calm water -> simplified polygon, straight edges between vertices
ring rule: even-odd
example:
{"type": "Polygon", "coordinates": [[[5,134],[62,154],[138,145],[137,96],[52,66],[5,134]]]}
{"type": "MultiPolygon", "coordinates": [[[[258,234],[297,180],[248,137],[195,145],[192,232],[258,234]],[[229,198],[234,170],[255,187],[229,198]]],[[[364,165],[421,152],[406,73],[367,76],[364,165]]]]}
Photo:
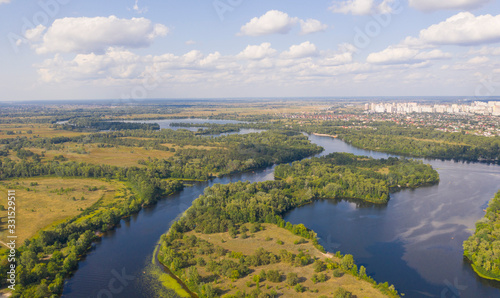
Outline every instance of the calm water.
{"type": "MultiPolygon", "coordinates": [[[[321,201],[296,209],[286,215],[286,220],[296,223],[302,223],[316,231],[326,249],[330,251],[340,251],[353,254],[358,264],[367,267],[367,272],[378,281],[389,281],[408,297],[500,297],[500,285],[478,279],[468,265],[463,262],[461,244],[472,232],[475,222],[483,216],[488,201],[500,187],[500,167],[481,164],[464,164],[445,161],[429,161],[440,173],[441,183],[435,186],[394,193],[387,205],[379,206],[356,202],[336,201],[321,201]]],[[[167,231],[171,224],[203,191],[205,187],[218,183],[229,183],[241,180],[255,182],[273,179],[273,167],[266,169],[222,178],[207,182],[197,183],[128,219],[121,222],[121,226],[114,231],[105,235],[84,260],[80,262],[78,272],[65,284],[63,297],[152,297],[143,280],[145,266],[150,263],[154,247],[161,235],[167,231]],[[126,277],[119,280],[116,276],[124,273],[126,277]]],[[[339,140],[326,137],[310,136],[311,141],[326,148],[322,155],[334,152],[345,152],[382,158],[390,155],[357,149],[339,140]]]]}

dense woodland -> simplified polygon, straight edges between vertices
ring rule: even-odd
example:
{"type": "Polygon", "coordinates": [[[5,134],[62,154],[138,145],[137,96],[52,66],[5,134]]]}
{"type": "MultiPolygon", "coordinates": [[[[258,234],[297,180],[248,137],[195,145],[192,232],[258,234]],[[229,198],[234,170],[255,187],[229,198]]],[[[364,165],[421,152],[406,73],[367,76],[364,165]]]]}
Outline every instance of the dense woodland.
{"type": "Polygon", "coordinates": [[[127,122],[105,121],[100,120],[97,118],[86,118],[81,117],[77,118],[74,118],[63,124],[56,124],[54,128],[73,131],[82,131],[89,132],[104,131],[108,130],[112,131],[125,130],[159,130],[160,128],[159,124],[155,123],[135,123],[127,122]]]}
{"type": "Polygon", "coordinates": [[[293,189],[298,192],[305,189],[311,192],[314,198],[339,198],[360,199],[375,203],[386,203],[389,199],[390,191],[402,188],[414,188],[424,185],[430,185],[439,182],[439,174],[430,166],[414,160],[391,158],[378,160],[344,153],[333,153],[321,158],[316,158],[295,162],[291,165],[278,165],[275,170],[275,176],[285,180],[291,184],[293,189]]]}
{"type": "Polygon", "coordinates": [[[499,238],[500,232],[500,193],[499,191],[490,202],[485,214],[484,218],[476,223],[476,229],[474,234],[467,240],[463,243],[464,251],[464,256],[471,262],[474,269],[479,275],[486,278],[500,280],[500,242],[499,238]]]}

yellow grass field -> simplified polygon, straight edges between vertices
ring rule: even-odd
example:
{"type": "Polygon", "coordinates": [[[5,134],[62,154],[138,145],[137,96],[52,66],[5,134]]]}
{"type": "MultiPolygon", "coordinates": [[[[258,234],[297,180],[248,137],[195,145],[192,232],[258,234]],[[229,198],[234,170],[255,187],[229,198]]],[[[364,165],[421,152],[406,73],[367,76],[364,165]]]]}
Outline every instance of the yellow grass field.
{"type": "MultiPolygon", "coordinates": [[[[81,213],[85,209],[91,206],[102,198],[106,201],[114,200],[115,192],[126,187],[122,184],[117,182],[106,182],[101,180],[95,179],[59,178],[51,177],[53,178],[42,178],[14,179],[0,182],[1,205],[7,207],[7,190],[15,190],[16,194],[16,234],[18,237],[18,243],[23,243],[25,239],[31,238],[39,231],[54,224],[75,216],[81,213]],[[89,190],[89,187],[97,187],[97,190],[89,190]],[[80,199],[84,196],[84,200],[80,199]]],[[[7,211],[0,211],[0,215],[2,219],[0,235],[0,239],[5,242],[6,240],[6,221],[7,211]]]]}
{"type": "Polygon", "coordinates": [[[98,148],[96,144],[92,144],[82,145],[74,143],[65,143],[62,150],[46,150],[38,148],[24,148],[40,155],[45,150],[45,160],[51,160],[56,156],[61,154],[70,161],[85,162],[93,164],[106,164],[116,166],[139,166],[138,160],[142,159],[153,158],[166,159],[174,155],[176,153],[166,151],[141,148],[142,147],[127,147],[123,146],[107,148],[98,148]],[[86,153],[77,153],[77,151],[84,152],[86,153]]]}
{"type": "MultiPolygon", "coordinates": [[[[275,283],[265,280],[260,283],[261,289],[274,289],[279,293],[283,293],[282,297],[317,297],[321,295],[325,295],[330,298],[336,289],[341,287],[352,293],[356,297],[387,297],[372,286],[372,284],[348,274],[344,274],[341,278],[333,277],[332,270],[326,270],[321,273],[327,273],[328,281],[314,284],[311,279],[314,273],[313,264],[302,267],[294,267],[287,263],[281,263],[262,266],[253,268],[254,272],[245,277],[233,281],[227,278],[221,278],[217,286],[223,290],[226,294],[234,294],[239,290],[244,290],[248,293],[255,289],[256,284],[252,280],[254,275],[259,273],[262,270],[279,270],[284,273],[295,272],[302,280],[301,284],[308,289],[302,293],[298,293],[284,282],[279,283],[275,283]]],[[[229,236],[229,233],[209,234],[204,234],[192,232],[187,233],[187,235],[193,234],[200,238],[234,252],[240,252],[246,255],[252,254],[256,249],[261,247],[277,255],[282,248],[297,255],[301,249],[316,258],[323,259],[330,258],[337,262],[341,261],[329,254],[324,254],[314,247],[309,239],[307,243],[295,245],[294,242],[302,237],[294,235],[288,230],[269,224],[263,224],[264,230],[251,234],[249,238],[243,239],[239,237],[234,239],[229,236]],[[280,240],[285,243],[282,245],[278,244],[276,240],[280,240]]],[[[202,267],[198,267],[199,275],[207,277],[212,275],[202,267]]]]}
{"type": "Polygon", "coordinates": [[[88,134],[83,132],[75,132],[63,130],[56,130],[51,128],[51,124],[0,124],[0,139],[14,138],[19,137],[24,137],[31,138],[35,136],[40,137],[71,137],[88,134]],[[7,135],[7,131],[12,131],[16,133],[13,135],[7,135]],[[31,130],[32,134],[27,132],[31,130]]]}

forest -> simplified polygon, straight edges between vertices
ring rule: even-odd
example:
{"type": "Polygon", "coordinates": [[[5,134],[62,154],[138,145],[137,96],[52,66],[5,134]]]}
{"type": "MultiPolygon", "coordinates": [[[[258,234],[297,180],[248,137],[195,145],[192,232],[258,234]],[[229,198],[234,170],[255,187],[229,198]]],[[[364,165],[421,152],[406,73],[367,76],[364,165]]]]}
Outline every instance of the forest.
{"type": "Polygon", "coordinates": [[[500,241],[497,236],[500,235],[500,190],[491,201],[490,201],[484,218],[477,222],[475,231],[473,235],[463,243],[464,253],[465,258],[470,261],[473,268],[481,277],[489,279],[500,280],[500,241]]]}
{"type": "Polygon", "coordinates": [[[306,189],[316,198],[340,198],[359,199],[374,203],[387,203],[391,191],[395,191],[404,188],[414,188],[425,185],[431,185],[439,182],[439,175],[430,165],[426,165],[419,161],[391,157],[387,159],[376,159],[344,153],[333,153],[324,157],[305,160],[288,165],[283,164],[276,167],[275,176],[288,182],[297,193],[306,189]]]}

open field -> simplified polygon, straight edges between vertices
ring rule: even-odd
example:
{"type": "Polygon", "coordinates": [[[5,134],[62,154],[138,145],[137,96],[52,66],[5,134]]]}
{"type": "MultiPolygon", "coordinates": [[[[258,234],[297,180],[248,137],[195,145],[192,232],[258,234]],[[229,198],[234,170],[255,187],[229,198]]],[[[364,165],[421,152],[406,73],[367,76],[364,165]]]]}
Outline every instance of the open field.
{"type": "MultiPolygon", "coordinates": [[[[252,272],[248,276],[234,280],[223,277],[218,278],[217,286],[226,294],[234,294],[239,291],[250,293],[257,288],[256,282],[252,278],[263,270],[279,270],[282,274],[282,281],[277,284],[266,279],[259,282],[260,289],[264,292],[268,292],[273,289],[284,297],[318,297],[322,295],[332,297],[336,289],[341,287],[350,292],[357,297],[387,297],[376,289],[368,282],[357,278],[349,274],[344,274],[340,277],[333,277],[332,270],[326,269],[320,273],[326,274],[327,282],[314,283],[311,279],[315,272],[312,264],[296,267],[284,262],[279,263],[255,267],[251,267],[252,272]],[[299,282],[306,290],[302,293],[297,293],[293,286],[289,286],[284,280],[286,275],[291,272],[296,273],[299,278],[299,282]]],[[[193,235],[232,252],[239,252],[245,255],[252,255],[259,247],[279,256],[280,250],[284,249],[297,255],[301,250],[314,258],[324,260],[329,258],[336,262],[341,261],[337,258],[328,254],[324,254],[314,247],[310,240],[302,244],[293,244],[302,237],[294,235],[289,231],[271,224],[263,224],[264,230],[249,234],[249,238],[244,239],[240,236],[234,239],[230,237],[229,233],[205,234],[192,232],[186,233],[187,236],[193,235]],[[278,239],[282,241],[282,245],[277,243],[278,239]]],[[[202,279],[213,279],[213,273],[207,271],[205,267],[196,266],[202,279]]],[[[205,261],[208,263],[210,257],[205,261]]]]}
{"type": "MultiPolygon", "coordinates": [[[[56,156],[61,154],[70,161],[85,162],[93,164],[105,164],[115,166],[139,166],[138,161],[149,157],[153,158],[166,159],[173,156],[176,153],[172,152],[159,150],[147,149],[140,147],[128,147],[122,146],[106,148],[98,148],[97,144],[90,144],[82,145],[74,143],[65,143],[63,150],[46,150],[38,148],[24,148],[40,155],[44,151],[45,160],[51,160],[56,156]]],[[[15,152],[11,158],[15,157],[15,152]]]]}
{"type": "MultiPolygon", "coordinates": [[[[53,177],[51,178],[40,178],[18,179],[9,180],[0,182],[0,193],[6,194],[8,190],[16,190],[16,234],[18,237],[18,243],[23,243],[25,239],[29,239],[42,229],[69,218],[76,216],[102,198],[106,201],[112,201],[117,190],[124,187],[124,185],[116,182],[106,182],[96,179],[87,179],[57,178],[53,177]]],[[[6,237],[5,230],[7,222],[3,219],[0,234],[0,238],[5,241],[6,237]]],[[[2,203],[7,209],[6,197],[2,195],[2,203]]],[[[1,215],[4,219],[7,215],[7,211],[0,211],[1,215]]]]}
{"type": "Polygon", "coordinates": [[[218,103],[214,106],[200,106],[183,108],[181,112],[173,114],[137,114],[118,117],[121,119],[133,120],[134,119],[148,119],[171,118],[173,117],[178,118],[193,117],[200,118],[204,118],[219,115],[249,116],[262,115],[272,115],[278,113],[293,113],[314,112],[329,107],[328,105],[324,104],[294,103],[287,102],[270,104],[256,103],[247,103],[241,105],[218,103]]]}
{"type": "Polygon", "coordinates": [[[31,138],[35,136],[38,137],[49,137],[47,138],[56,137],[72,137],[86,134],[88,133],[53,129],[50,124],[0,124],[0,139],[14,138],[19,137],[24,137],[31,138]],[[15,134],[7,134],[8,130],[15,134]]]}

